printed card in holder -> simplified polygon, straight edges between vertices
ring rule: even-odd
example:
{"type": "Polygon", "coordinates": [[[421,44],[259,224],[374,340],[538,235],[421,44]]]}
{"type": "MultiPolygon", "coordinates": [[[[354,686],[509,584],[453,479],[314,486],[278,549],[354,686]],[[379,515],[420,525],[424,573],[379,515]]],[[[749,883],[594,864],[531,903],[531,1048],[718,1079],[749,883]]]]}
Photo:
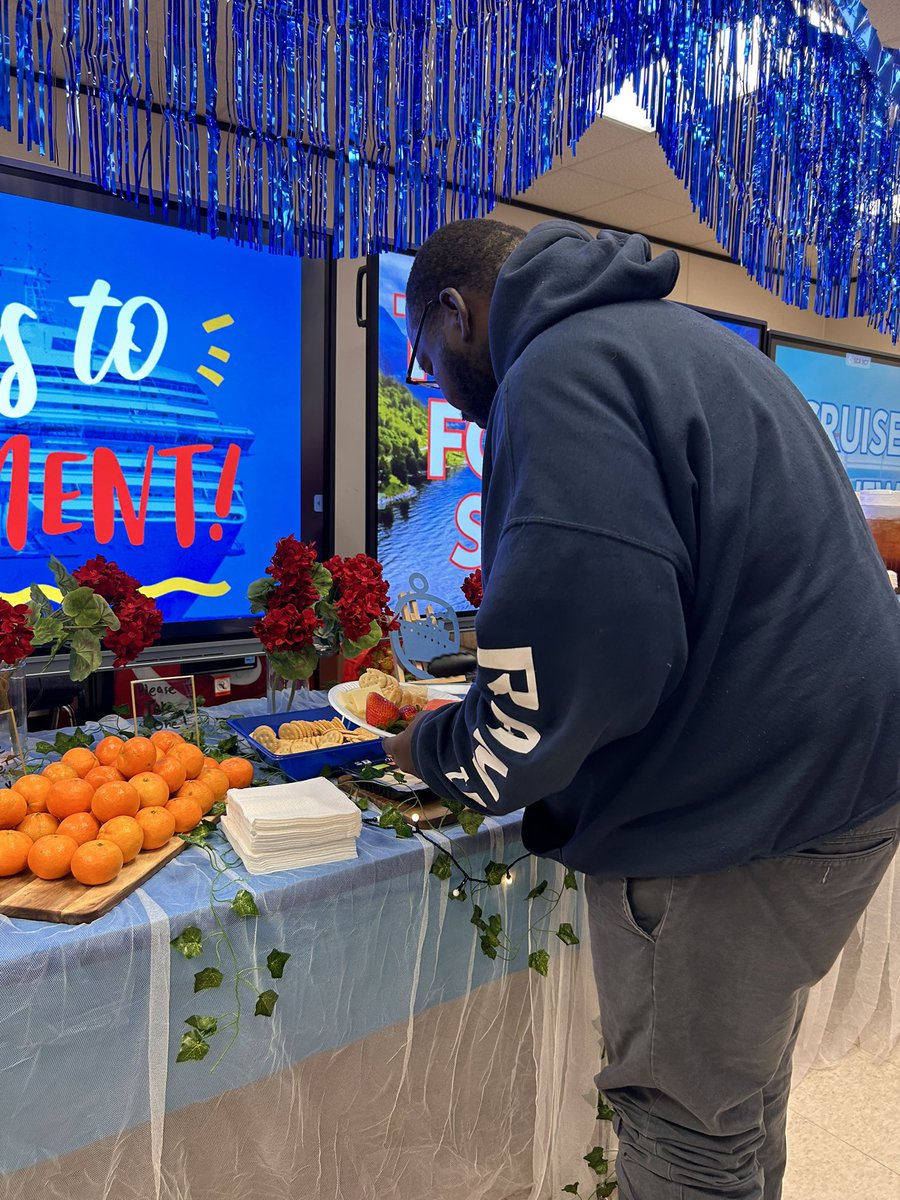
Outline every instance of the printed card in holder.
{"type": "Polygon", "coordinates": [[[185,724],[191,732],[185,736],[196,744],[201,744],[195,679],[194,675],[168,676],[154,676],[150,678],[132,680],[130,684],[134,730],[137,735],[141,718],[151,716],[166,723],[185,724]]]}

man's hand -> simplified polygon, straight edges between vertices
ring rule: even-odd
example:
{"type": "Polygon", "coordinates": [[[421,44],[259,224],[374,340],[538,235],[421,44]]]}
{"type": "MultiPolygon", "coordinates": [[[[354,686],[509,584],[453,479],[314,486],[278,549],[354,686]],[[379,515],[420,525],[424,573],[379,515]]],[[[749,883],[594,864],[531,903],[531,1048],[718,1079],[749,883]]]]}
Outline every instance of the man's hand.
{"type": "Polygon", "coordinates": [[[390,756],[401,771],[416,776],[416,771],[412,756],[412,732],[417,723],[427,715],[420,711],[401,734],[383,739],[383,748],[385,753],[390,756]]]}

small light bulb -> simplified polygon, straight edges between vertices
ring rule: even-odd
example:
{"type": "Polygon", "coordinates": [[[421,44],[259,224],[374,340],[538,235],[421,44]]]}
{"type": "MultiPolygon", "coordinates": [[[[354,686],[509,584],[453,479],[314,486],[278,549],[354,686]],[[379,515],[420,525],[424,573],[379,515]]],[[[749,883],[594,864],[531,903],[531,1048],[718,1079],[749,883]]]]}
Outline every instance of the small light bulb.
{"type": "Polygon", "coordinates": [[[506,873],[503,879],[503,884],[508,887],[512,882],[512,877],[511,873],[506,873]]]}
{"type": "Polygon", "coordinates": [[[414,814],[411,814],[413,822],[419,822],[421,816],[417,813],[412,813],[414,814]]]}
{"type": "Polygon", "coordinates": [[[459,898],[460,892],[459,888],[454,888],[452,892],[452,896],[455,898],[459,898]]]}

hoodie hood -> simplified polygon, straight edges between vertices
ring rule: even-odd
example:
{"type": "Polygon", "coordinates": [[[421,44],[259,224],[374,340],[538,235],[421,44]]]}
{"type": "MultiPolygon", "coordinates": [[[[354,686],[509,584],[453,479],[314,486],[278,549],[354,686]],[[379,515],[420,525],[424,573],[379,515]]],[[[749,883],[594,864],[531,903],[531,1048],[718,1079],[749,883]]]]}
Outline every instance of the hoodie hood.
{"type": "Polygon", "coordinates": [[[529,343],[550,327],[579,312],[617,303],[663,299],[673,290],[681,266],[677,254],[669,249],[652,260],[649,242],[641,235],[602,230],[595,238],[574,222],[556,220],[543,223],[530,232],[507,260],[498,277],[491,304],[489,328],[490,351],[495,374],[499,383],[529,343]]]}

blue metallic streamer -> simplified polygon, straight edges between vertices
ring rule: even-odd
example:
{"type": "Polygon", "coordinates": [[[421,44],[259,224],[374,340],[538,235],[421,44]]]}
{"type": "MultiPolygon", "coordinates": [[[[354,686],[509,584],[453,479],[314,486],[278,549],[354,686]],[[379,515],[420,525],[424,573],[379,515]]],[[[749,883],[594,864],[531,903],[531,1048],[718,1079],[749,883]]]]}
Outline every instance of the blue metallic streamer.
{"type": "Polygon", "coordinates": [[[51,49],[60,46],[69,165],[106,189],[136,201],[159,186],[164,212],[184,226],[280,253],[325,254],[330,225],[335,255],[418,244],[451,215],[479,215],[530,184],[577,144],[610,97],[631,81],[674,173],[683,181],[698,216],[752,277],[790,303],[834,317],[857,312],[896,338],[900,332],[900,239],[896,197],[900,192],[900,56],[881,47],[861,0],[818,0],[835,23],[813,26],[803,0],[232,0],[225,45],[218,38],[219,0],[165,0],[162,42],[154,45],[149,0],[61,0],[60,32],[52,29],[46,0],[15,0],[0,0],[0,126],[10,127],[15,106],[19,139],[38,153],[56,154],[51,49]],[[161,83],[161,115],[152,115],[156,79],[161,83]]]}

